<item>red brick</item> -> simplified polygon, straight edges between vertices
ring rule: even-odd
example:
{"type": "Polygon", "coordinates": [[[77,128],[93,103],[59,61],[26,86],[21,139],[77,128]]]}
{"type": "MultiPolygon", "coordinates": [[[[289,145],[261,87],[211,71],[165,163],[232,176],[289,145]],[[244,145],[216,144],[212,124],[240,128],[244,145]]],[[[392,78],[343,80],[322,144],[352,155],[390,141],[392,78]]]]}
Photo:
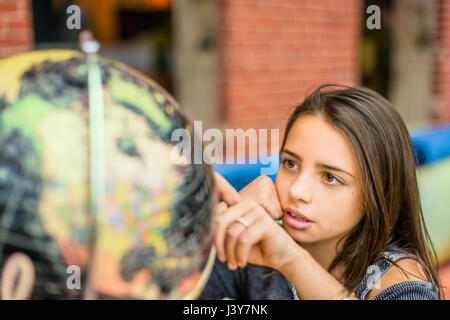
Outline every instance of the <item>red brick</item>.
{"type": "Polygon", "coordinates": [[[441,106],[436,116],[436,120],[440,122],[446,121],[450,121],[450,60],[450,0],[443,0],[439,2],[440,6],[438,9],[437,36],[437,48],[435,57],[434,68],[433,91],[436,95],[436,99],[441,106]]]}
{"type": "Polygon", "coordinates": [[[0,12],[14,12],[18,10],[19,9],[18,4],[19,6],[19,2],[15,1],[7,1],[3,0],[1,1],[0,2],[0,12]]]}
{"type": "Polygon", "coordinates": [[[361,16],[361,0],[344,1],[250,0],[227,0],[222,3],[221,20],[223,87],[222,91],[226,120],[231,127],[242,125],[256,127],[262,124],[271,127],[283,126],[291,108],[300,103],[308,90],[324,82],[337,82],[356,85],[359,81],[359,35],[361,16]]]}
{"type": "MultiPolygon", "coordinates": [[[[6,23],[7,27],[15,29],[28,29],[29,33],[31,31],[32,27],[32,23],[31,19],[26,19],[22,20],[17,20],[9,21],[6,23]]],[[[1,21],[0,24],[1,26],[1,21]]]]}
{"type": "Polygon", "coordinates": [[[30,0],[0,0],[0,57],[4,57],[10,55],[27,51],[32,48],[32,17],[30,0]]]}

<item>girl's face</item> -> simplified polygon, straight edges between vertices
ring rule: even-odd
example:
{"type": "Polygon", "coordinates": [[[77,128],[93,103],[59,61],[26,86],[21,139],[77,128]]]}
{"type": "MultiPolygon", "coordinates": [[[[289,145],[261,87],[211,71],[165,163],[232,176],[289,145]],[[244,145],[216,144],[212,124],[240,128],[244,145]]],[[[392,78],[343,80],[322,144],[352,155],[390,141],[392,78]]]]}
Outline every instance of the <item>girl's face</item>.
{"type": "Polygon", "coordinates": [[[310,115],[304,115],[296,120],[290,130],[281,156],[281,165],[276,178],[276,187],[283,212],[283,224],[286,230],[297,242],[306,244],[325,243],[335,243],[353,228],[362,219],[362,209],[360,197],[360,186],[358,182],[358,165],[351,144],[343,134],[326,122],[322,116],[310,115]],[[303,221],[297,217],[301,215],[309,221],[303,221]]]}

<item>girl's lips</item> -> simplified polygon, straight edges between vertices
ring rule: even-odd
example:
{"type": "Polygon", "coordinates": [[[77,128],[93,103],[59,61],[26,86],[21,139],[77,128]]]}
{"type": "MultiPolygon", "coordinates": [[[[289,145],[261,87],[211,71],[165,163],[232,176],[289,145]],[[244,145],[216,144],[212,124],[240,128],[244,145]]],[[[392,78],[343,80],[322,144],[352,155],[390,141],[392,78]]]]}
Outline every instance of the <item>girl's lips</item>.
{"type": "Polygon", "coordinates": [[[299,211],[294,209],[290,207],[285,208],[284,220],[285,222],[292,227],[296,229],[303,230],[307,229],[311,226],[313,222],[309,220],[306,216],[299,211]],[[302,218],[302,219],[299,219],[299,217],[302,218]],[[303,218],[304,221],[302,221],[303,218]]]}
{"type": "Polygon", "coordinates": [[[309,222],[311,222],[311,220],[299,211],[294,209],[290,207],[287,207],[285,210],[285,212],[290,213],[290,214],[301,218],[308,221],[309,222]]]}
{"type": "Polygon", "coordinates": [[[313,223],[314,222],[308,221],[302,221],[294,217],[290,212],[286,211],[285,212],[284,219],[285,223],[296,229],[303,230],[304,230],[310,227],[313,223]]]}

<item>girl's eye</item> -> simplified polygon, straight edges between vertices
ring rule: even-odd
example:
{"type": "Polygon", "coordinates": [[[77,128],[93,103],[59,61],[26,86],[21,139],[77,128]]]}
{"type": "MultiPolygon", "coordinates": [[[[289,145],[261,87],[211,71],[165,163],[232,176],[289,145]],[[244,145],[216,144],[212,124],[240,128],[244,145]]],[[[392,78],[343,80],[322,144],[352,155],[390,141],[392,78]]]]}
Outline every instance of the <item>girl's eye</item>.
{"type": "MultiPolygon", "coordinates": [[[[325,179],[328,184],[333,185],[340,185],[343,183],[333,175],[329,173],[325,173],[325,179]]],[[[283,167],[290,170],[295,170],[297,167],[297,165],[295,161],[289,159],[285,159],[283,160],[282,161],[283,167]]]]}
{"type": "Polygon", "coordinates": [[[295,169],[296,165],[295,161],[287,159],[285,159],[282,161],[285,168],[290,169],[295,169]]]}
{"type": "Polygon", "coordinates": [[[332,175],[328,173],[325,174],[325,179],[327,182],[328,183],[333,185],[337,185],[342,184],[337,178],[332,175]],[[335,183],[331,183],[334,181],[335,181],[335,183]]]}

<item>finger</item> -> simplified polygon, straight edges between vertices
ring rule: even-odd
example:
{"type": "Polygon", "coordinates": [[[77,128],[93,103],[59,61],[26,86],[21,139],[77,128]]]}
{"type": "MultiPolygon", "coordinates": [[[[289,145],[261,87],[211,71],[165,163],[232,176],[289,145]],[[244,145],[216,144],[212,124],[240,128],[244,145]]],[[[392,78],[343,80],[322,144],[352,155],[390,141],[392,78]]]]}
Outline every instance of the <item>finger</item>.
{"type": "Polygon", "coordinates": [[[228,262],[228,268],[231,270],[235,270],[237,267],[234,256],[234,251],[235,245],[240,234],[241,233],[245,231],[245,227],[237,222],[236,221],[226,232],[225,243],[224,245],[226,257],[226,261],[228,262]]]}
{"type": "Polygon", "coordinates": [[[270,194],[266,199],[262,199],[259,203],[274,220],[278,220],[278,219],[282,218],[283,214],[282,208],[277,195],[275,194],[270,194]]]}
{"type": "MultiPolygon", "coordinates": [[[[225,249],[226,257],[230,269],[233,270],[237,268],[237,263],[235,255],[237,241],[240,235],[248,228],[238,221],[234,221],[231,225],[226,232],[225,245],[225,249]]],[[[239,218],[243,218],[249,227],[253,223],[258,219],[258,213],[256,209],[252,209],[239,218]]]]}
{"type": "Polygon", "coordinates": [[[283,216],[283,211],[277,189],[276,188],[274,183],[273,185],[274,203],[275,203],[274,214],[272,217],[273,218],[276,220],[281,219],[283,216]]]}
{"type": "Polygon", "coordinates": [[[238,193],[234,187],[220,174],[218,172],[214,172],[214,174],[216,185],[216,189],[218,192],[220,197],[228,206],[232,206],[239,202],[240,202],[241,199],[238,193]]]}
{"type": "Polygon", "coordinates": [[[239,192],[240,198],[245,198],[248,194],[253,195],[255,188],[261,190],[256,196],[257,202],[263,207],[272,218],[276,220],[281,218],[283,214],[280,202],[275,185],[272,179],[265,175],[261,175],[246,186],[239,192]]]}
{"type": "Polygon", "coordinates": [[[272,218],[276,220],[281,218],[283,214],[279,197],[278,196],[277,190],[273,181],[270,177],[264,175],[265,179],[264,180],[268,189],[266,189],[267,194],[266,196],[267,200],[262,202],[266,205],[262,205],[271,216],[272,218]]]}
{"type": "Polygon", "coordinates": [[[275,185],[272,180],[272,179],[268,178],[269,184],[269,193],[268,197],[271,201],[267,201],[268,205],[265,209],[268,211],[272,218],[276,220],[281,218],[283,216],[283,212],[277,190],[275,185]]]}
{"type": "Polygon", "coordinates": [[[225,237],[226,231],[235,220],[245,214],[249,210],[254,207],[258,206],[256,202],[252,201],[242,201],[234,206],[229,208],[222,214],[214,218],[214,228],[213,226],[214,234],[214,245],[215,245],[218,258],[223,262],[226,260],[226,256],[224,247],[225,237]]]}
{"type": "Polygon", "coordinates": [[[228,207],[225,202],[222,201],[216,205],[215,211],[213,216],[212,233],[214,235],[215,235],[217,231],[218,225],[216,222],[216,219],[226,211],[228,207]]]}
{"type": "Polygon", "coordinates": [[[263,258],[261,255],[260,249],[256,247],[263,237],[264,231],[267,226],[267,221],[263,221],[266,219],[259,218],[247,229],[243,231],[240,235],[235,251],[235,256],[236,262],[239,267],[245,267],[248,262],[257,262],[261,263],[263,258]],[[251,253],[254,256],[250,256],[251,253]]]}
{"type": "Polygon", "coordinates": [[[228,207],[226,203],[222,201],[221,202],[217,204],[216,209],[216,214],[219,215],[223,213],[228,207]]]}

